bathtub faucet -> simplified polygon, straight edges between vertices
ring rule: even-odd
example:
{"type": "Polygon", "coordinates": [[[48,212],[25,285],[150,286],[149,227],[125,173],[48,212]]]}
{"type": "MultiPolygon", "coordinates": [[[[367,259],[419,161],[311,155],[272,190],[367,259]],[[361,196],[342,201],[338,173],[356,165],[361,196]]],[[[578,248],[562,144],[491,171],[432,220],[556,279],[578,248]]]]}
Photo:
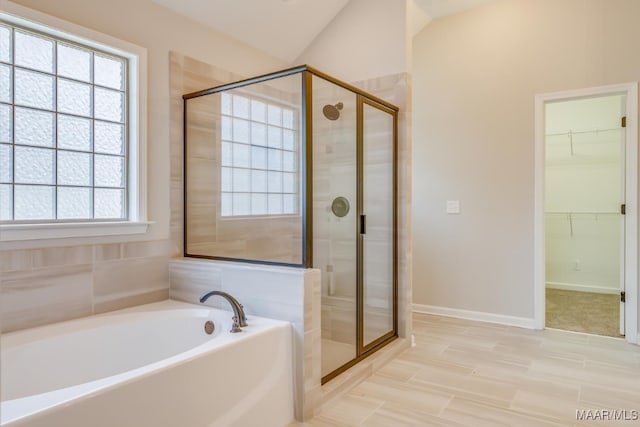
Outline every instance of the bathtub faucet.
{"type": "Polygon", "coordinates": [[[223,297],[231,304],[234,315],[233,320],[233,325],[231,331],[233,333],[242,331],[241,328],[247,326],[247,322],[243,307],[234,297],[227,293],[222,291],[211,291],[206,294],[200,298],[200,302],[203,303],[212,296],[217,295],[223,297]]]}

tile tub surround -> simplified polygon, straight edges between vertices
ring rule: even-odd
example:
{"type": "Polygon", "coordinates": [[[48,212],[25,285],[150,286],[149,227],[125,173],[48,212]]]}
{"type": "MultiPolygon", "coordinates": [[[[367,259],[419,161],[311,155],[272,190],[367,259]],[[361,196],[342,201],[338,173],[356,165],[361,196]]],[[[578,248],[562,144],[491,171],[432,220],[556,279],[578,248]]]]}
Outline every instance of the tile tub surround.
{"type": "Polygon", "coordinates": [[[0,323],[3,333],[105,312],[167,299],[169,294],[169,279],[167,262],[177,249],[169,240],[157,241],[103,244],[33,249],[0,251],[0,323]]]}
{"type": "MultiPolygon", "coordinates": [[[[227,292],[239,300],[248,315],[253,315],[292,322],[293,327],[294,369],[294,398],[296,419],[310,419],[318,410],[321,397],[320,322],[320,271],[316,269],[306,269],[243,263],[184,258],[171,260],[169,264],[170,280],[171,284],[170,297],[177,300],[198,304],[201,296],[212,290],[221,290],[227,292]]],[[[232,312],[229,303],[222,298],[212,297],[205,304],[232,312]]]]}

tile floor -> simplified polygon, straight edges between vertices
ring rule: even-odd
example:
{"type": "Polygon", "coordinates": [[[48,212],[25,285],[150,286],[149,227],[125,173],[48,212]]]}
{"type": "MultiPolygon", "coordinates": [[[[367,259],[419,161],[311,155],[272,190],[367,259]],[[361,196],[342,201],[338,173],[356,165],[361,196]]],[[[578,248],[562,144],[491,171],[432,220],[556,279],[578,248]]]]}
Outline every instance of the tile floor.
{"type": "Polygon", "coordinates": [[[538,331],[429,315],[414,314],[416,344],[345,395],[325,405],[321,414],[308,422],[289,425],[315,427],[332,426],[468,426],[472,427],[497,426],[583,426],[587,425],[610,426],[640,425],[640,421],[576,421],[576,409],[606,410],[627,410],[627,416],[632,417],[634,410],[640,411],[640,347],[628,344],[620,339],[553,330],[538,331]]]}

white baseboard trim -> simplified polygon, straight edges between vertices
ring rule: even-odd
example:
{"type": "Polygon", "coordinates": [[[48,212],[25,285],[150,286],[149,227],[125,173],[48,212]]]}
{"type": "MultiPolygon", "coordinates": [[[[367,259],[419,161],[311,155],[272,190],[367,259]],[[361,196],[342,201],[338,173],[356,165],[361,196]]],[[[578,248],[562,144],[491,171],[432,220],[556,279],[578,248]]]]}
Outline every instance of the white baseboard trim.
{"type": "Polygon", "coordinates": [[[619,294],[621,290],[606,287],[587,285],[575,284],[571,283],[553,282],[546,282],[546,287],[551,289],[566,290],[574,291],[595,293],[610,294],[619,294]]]}
{"type": "Polygon", "coordinates": [[[511,316],[491,313],[473,311],[436,306],[419,304],[412,304],[413,312],[451,317],[484,322],[494,323],[531,329],[535,329],[534,318],[528,318],[511,316]]]}

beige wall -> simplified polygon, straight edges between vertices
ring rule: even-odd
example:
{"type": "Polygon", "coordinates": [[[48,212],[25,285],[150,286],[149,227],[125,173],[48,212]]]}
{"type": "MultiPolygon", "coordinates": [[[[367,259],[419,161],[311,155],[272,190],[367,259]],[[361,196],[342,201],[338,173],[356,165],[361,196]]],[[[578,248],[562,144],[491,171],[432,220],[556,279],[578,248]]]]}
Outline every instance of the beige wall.
{"type": "Polygon", "coordinates": [[[500,0],[461,14],[433,22],[414,39],[414,202],[414,303],[529,318],[533,318],[534,94],[633,81],[640,77],[640,55],[636,54],[640,30],[636,20],[640,14],[640,2],[633,0],[500,0]],[[446,215],[446,200],[461,200],[461,215],[446,215]]]}
{"type": "MultiPolygon", "coordinates": [[[[230,70],[237,70],[244,75],[253,75],[283,68],[287,64],[173,13],[149,0],[117,0],[106,2],[94,0],[59,0],[47,2],[35,0],[17,0],[16,3],[138,45],[147,49],[148,137],[147,145],[148,217],[153,223],[146,234],[133,237],[112,236],[103,238],[68,239],[7,242],[0,243],[0,290],[2,303],[0,320],[5,331],[58,321],[166,298],[168,294],[169,282],[167,263],[169,257],[181,252],[181,214],[174,212],[181,209],[181,179],[170,180],[170,159],[180,155],[170,156],[170,104],[181,101],[179,97],[170,98],[169,77],[169,50],[175,49],[230,70]],[[137,243],[130,240],[146,241],[137,243]]],[[[225,82],[235,80],[236,75],[227,72],[225,82]]],[[[174,169],[174,173],[181,174],[181,169],[174,169]]],[[[10,3],[2,0],[0,7],[10,3]]]]}

